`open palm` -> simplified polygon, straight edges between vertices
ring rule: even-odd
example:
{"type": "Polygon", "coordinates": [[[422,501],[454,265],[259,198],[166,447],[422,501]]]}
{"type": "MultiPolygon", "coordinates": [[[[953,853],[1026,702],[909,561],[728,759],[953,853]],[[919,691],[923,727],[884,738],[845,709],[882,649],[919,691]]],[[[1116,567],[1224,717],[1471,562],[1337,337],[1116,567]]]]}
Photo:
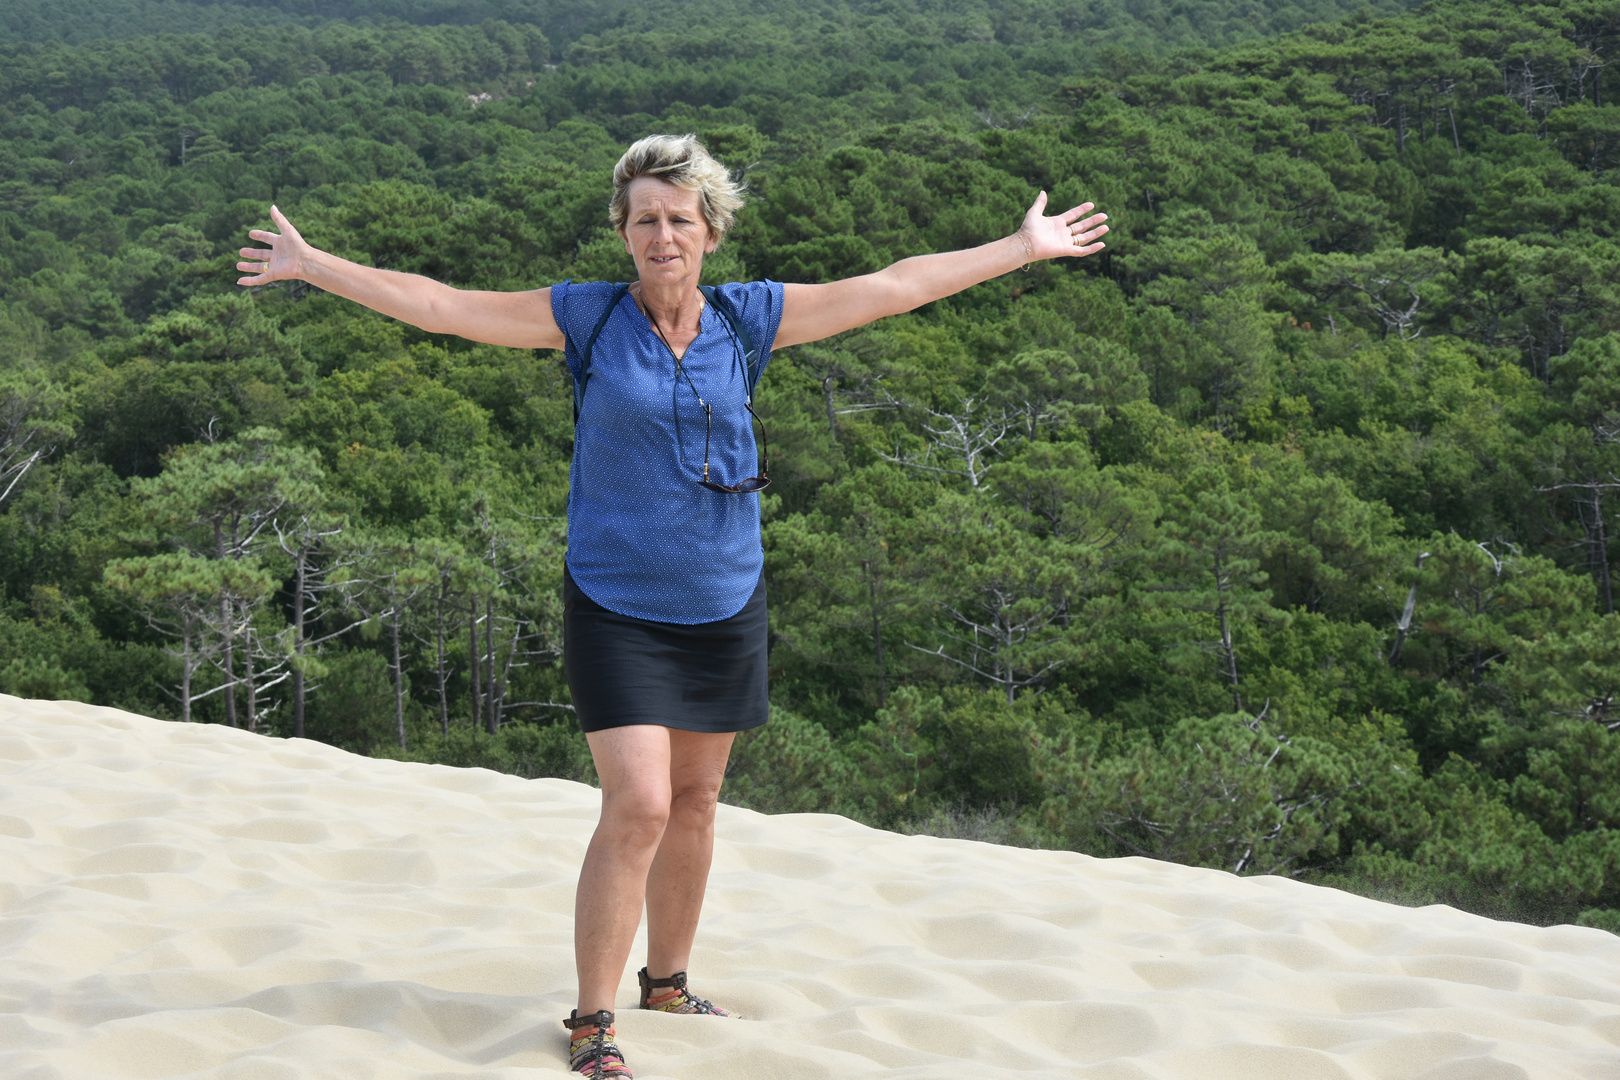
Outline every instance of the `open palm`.
{"type": "Polygon", "coordinates": [[[1092,254],[1106,246],[1099,239],[1109,232],[1106,213],[1091,214],[1095,204],[1088,202],[1056,215],[1043,216],[1049,198],[1043,190],[1027,213],[1019,231],[1025,241],[1030,261],[1062,257],[1080,257],[1092,254]]]}
{"type": "Polygon", "coordinates": [[[271,218],[280,233],[256,229],[249,232],[250,239],[270,245],[269,249],[243,247],[238,251],[243,261],[238,262],[237,269],[245,274],[237,280],[239,285],[248,286],[265,285],[276,281],[300,279],[303,255],[308,249],[300,234],[277,208],[271,206],[271,218]]]}

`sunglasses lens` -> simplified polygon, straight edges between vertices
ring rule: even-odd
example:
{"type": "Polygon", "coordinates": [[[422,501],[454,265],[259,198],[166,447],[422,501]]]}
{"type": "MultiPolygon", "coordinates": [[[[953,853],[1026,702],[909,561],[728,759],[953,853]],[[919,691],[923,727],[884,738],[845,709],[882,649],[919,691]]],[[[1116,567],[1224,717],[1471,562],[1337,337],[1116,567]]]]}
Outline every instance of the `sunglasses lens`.
{"type": "Polygon", "coordinates": [[[728,494],[757,492],[767,487],[770,482],[767,478],[748,478],[737,485],[723,485],[715,482],[705,481],[699,481],[700,485],[711,490],[728,494]]]}

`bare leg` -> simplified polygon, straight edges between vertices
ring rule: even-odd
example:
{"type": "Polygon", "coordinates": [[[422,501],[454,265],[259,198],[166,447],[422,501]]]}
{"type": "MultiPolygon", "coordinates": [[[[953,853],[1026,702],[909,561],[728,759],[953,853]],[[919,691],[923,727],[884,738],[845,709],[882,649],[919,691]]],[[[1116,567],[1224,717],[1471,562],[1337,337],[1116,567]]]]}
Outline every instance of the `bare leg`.
{"type": "Polygon", "coordinates": [[[575,943],[580,1015],[614,1009],[616,991],[626,965],[643,906],[647,874],[665,830],[670,805],[668,729],[639,725],[586,733],[602,786],[602,812],[583,864],[576,895],[575,943]]]}
{"type": "Polygon", "coordinates": [[[734,734],[696,733],[671,729],[671,800],[667,824],[647,880],[646,905],[648,920],[648,970],[652,978],[665,978],[688,968],[712,859],[716,805],[734,734]]]}
{"type": "Polygon", "coordinates": [[[603,792],[602,814],[584,860],[576,897],[575,926],[576,962],[580,988],[579,1014],[614,1009],[616,991],[626,965],[644,901],[649,911],[650,966],[656,978],[684,968],[692,946],[712,852],[714,809],[733,735],[686,732],[657,726],[637,725],[587,733],[603,792]],[[664,972],[651,965],[676,959],[681,965],[664,972]]]}

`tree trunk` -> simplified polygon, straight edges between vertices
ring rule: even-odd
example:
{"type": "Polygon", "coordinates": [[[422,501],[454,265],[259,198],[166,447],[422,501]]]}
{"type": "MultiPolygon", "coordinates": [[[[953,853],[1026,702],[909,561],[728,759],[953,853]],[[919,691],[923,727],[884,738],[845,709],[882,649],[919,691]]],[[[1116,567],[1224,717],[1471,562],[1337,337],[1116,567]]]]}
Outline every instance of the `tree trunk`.
{"type": "Polygon", "coordinates": [[[473,599],[469,608],[469,646],[471,722],[474,733],[480,728],[482,719],[481,688],[481,673],[478,648],[477,619],[477,601],[473,599]]]}
{"type": "Polygon", "coordinates": [[[822,380],[827,418],[829,423],[830,444],[833,448],[837,448],[837,435],[838,435],[833,387],[834,377],[828,374],[822,380]]]}
{"type": "Polygon", "coordinates": [[[880,707],[886,702],[886,670],[883,643],[881,613],[877,598],[875,579],[871,571],[871,560],[865,560],[862,565],[867,579],[871,609],[874,646],[879,686],[878,700],[880,707]]]}
{"type": "Polygon", "coordinates": [[[304,638],[307,560],[301,547],[295,559],[293,637],[294,653],[292,679],[293,715],[293,737],[300,738],[305,737],[305,679],[303,664],[305,651],[304,638]]]}
{"type": "Polygon", "coordinates": [[[222,694],[224,702],[226,724],[234,729],[239,726],[236,710],[234,662],[234,633],[231,626],[231,597],[227,594],[222,596],[220,601],[223,639],[222,668],[225,679],[229,687],[222,694]]]}
{"type": "Polygon", "coordinates": [[[1602,502],[1602,487],[1594,486],[1591,490],[1592,494],[1591,503],[1593,522],[1589,530],[1592,552],[1590,557],[1599,586],[1605,614],[1613,615],[1614,611],[1613,597],[1602,502]]]}
{"type": "Polygon", "coordinates": [[[1242,712],[1244,707],[1239,687],[1239,674],[1236,662],[1235,649],[1229,623],[1228,612],[1223,602],[1219,610],[1222,646],[1226,662],[1228,680],[1231,687],[1236,711],[1242,712]]]}
{"type": "Polygon", "coordinates": [[[1228,584],[1224,574],[1220,550],[1216,548],[1214,572],[1217,601],[1216,612],[1219,620],[1221,649],[1225,661],[1226,673],[1234,699],[1235,711],[1243,712],[1242,698],[1238,689],[1239,675],[1235,654],[1235,648],[1229,620],[1229,611],[1225,603],[1228,590],[1228,584]]]}
{"type": "Polygon", "coordinates": [[[396,703],[396,727],[398,744],[402,750],[407,747],[407,742],[403,706],[404,696],[401,645],[400,613],[397,604],[391,619],[392,653],[394,684],[396,703]]]}
{"type": "Polygon", "coordinates": [[[448,737],[449,729],[447,679],[446,646],[444,628],[444,606],[441,600],[436,606],[436,668],[439,699],[441,711],[441,733],[448,737]]]}
{"type": "Polygon", "coordinates": [[[192,698],[191,691],[193,675],[196,667],[194,660],[193,634],[188,626],[182,637],[182,673],[181,696],[181,722],[188,723],[192,722],[191,708],[192,698]]]}
{"type": "MultiPolygon", "coordinates": [[[[229,727],[235,728],[239,726],[236,712],[234,662],[234,633],[231,620],[231,601],[228,592],[221,594],[221,629],[223,636],[223,672],[228,686],[223,692],[226,722],[229,727]]],[[[217,520],[214,526],[216,546],[216,557],[222,561],[226,556],[222,527],[217,520]]]]}
{"type": "MultiPolygon", "coordinates": [[[[1390,667],[1396,666],[1405,641],[1409,635],[1418,593],[1417,581],[1414,581],[1410,589],[1403,612],[1397,625],[1397,637],[1388,659],[1390,667]]],[[[1426,559],[1430,557],[1430,553],[1425,552],[1418,555],[1415,562],[1415,568],[1420,569],[1426,559]]]]}
{"type": "Polygon", "coordinates": [[[246,729],[251,732],[257,731],[257,702],[256,685],[251,626],[244,631],[244,682],[246,690],[246,729]]]}
{"type": "Polygon", "coordinates": [[[485,632],[487,647],[485,665],[487,686],[486,697],[486,707],[488,731],[492,736],[498,733],[500,721],[499,717],[500,703],[497,690],[496,655],[494,635],[494,619],[493,592],[486,599],[486,621],[485,632]]]}
{"type": "Polygon", "coordinates": [[[1406,604],[1397,626],[1397,636],[1387,661],[1392,667],[1397,663],[1405,641],[1409,635],[1411,622],[1415,607],[1418,590],[1416,582],[1410,587],[1406,604]]]}

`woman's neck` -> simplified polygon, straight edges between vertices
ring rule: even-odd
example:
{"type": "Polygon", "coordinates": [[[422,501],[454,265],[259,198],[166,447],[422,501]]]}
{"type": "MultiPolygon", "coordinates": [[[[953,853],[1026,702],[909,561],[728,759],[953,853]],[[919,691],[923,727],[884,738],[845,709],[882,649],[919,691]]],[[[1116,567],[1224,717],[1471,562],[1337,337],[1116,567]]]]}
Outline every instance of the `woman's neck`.
{"type": "Polygon", "coordinates": [[[671,288],[651,290],[638,281],[630,290],[632,296],[645,315],[666,334],[696,332],[700,327],[704,301],[701,293],[694,284],[681,283],[671,288]]]}

